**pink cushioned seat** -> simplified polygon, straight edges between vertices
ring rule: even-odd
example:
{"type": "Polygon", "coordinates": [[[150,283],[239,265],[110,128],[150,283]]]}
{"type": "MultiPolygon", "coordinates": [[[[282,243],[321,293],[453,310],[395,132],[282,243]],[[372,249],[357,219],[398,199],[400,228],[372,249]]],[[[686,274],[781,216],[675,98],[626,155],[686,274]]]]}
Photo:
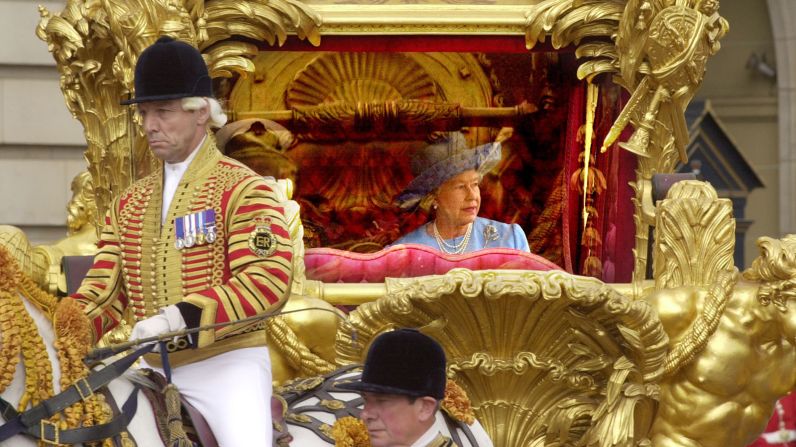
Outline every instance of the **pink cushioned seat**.
{"type": "Polygon", "coordinates": [[[317,280],[329,283],[336,282],[345,282],[349,283],[364,282],[374,283],[383,282],[386,277],[413,277],[429,275],[444,274],[455,268],[466,268],[472,270],[512,269],[545,271],[562,269],[559,266],[540,256],[526,252],[505,248],[488,249],[460,255],[448,255],[424,245],[408,244],[393,246],[378,252],[363,254],[328,248],[307,249],[305,256],[306,275],[308,279],[317,280]]]}

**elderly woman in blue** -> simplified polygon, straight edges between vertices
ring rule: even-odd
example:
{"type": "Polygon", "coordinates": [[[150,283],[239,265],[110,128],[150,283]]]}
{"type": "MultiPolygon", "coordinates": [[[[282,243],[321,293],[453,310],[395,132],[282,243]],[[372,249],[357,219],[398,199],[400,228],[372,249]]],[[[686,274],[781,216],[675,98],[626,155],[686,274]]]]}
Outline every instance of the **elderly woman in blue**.
{"type": "Polygon", "coordinates": [[[416,176],[397,199],[403,209],[413,209],[418,206],[424,209],[430,208],[434,209],[434,219],[396,241],[391,245],[412,243],[430,246],[448,254],[461,254],[483,249],[502,247],[530,251],[526,235],[519,225],[505,223],[478,217],[481,201],[479,185],[483,175],[497,165],[501,158],[501,142],[511,136],[511,129],[502,129],[495,142],[469,149],[464,134],[452,131],[444,140],[428,146],[413,157],[412,170],[416,176]]]}

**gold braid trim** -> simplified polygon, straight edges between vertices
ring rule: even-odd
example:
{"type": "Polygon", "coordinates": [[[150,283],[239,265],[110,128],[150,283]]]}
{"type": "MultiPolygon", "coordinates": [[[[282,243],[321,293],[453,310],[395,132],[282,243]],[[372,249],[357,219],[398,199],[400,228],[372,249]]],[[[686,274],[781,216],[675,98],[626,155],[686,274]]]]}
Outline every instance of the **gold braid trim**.
{"type": "MultiPolygon", "coordinates": [[[[23,360],[26,371],[25,382],[25,393],[19,403],[20,408],[26,408],[29,399],[32,407],[54,395],[52,366],[46,348],[44,341],[38,331],[34,321],[27,311],[18,314],[26,328],[23,332],[22,352],[23,360]]],[[[19,271],[17,286],[19,292],[50,319],[57,303],[57,298],[40,289],[32,279],[19,271]]]]}
{"type": "Polygon", "coordinates": [[[0,272],[0,320],[2,321],[3,351],[1,362],[3,372],[11,374],[3,374],[2,385],[3,391],[10,384],[21,353],[26,372],[25,379],[25,387],[17,407],[21,411],[30,406],[36,405],[53,394],[52,377],[52,369],[44,343],[32,318],[26,310],[18,289],[22,289],[22,283],[35,290],[39,290],[19,269],[18,265],[6,250],[1,250],[0,255],[0,266],[4,266],[0,272]],[[10,349],[6,352],[5,340],[7,336],[10,349]]]}
{"type": "Polygon", "coordinates": [[[716,329],[727,303],[738,280],[739,274],[736,268],[731,269],[733,270],[720,272],[717,276],[717,280],[710,290],[704,310],[693,323],[687,335],[667,354],[664,365],[664,377],[673,375],[681,368],[691,362],[697,354],[701,352],[716,329]]]}
{"type": "Polygon", "coordinates": [[[299,371],[299,376],[309,376],[322,375],[331,372],[337,367],[310,351],[296,335],[294,331],[290,328],[283,317],[268,319],[267,323],[269,334],[269,339],[279,340],[279,343],[269,344],[271,349],[275,349],[284,354],[290,365],[299,371]]]}
{"type": "Polygon", "coordinates": [[[21,273],[19,276],[18,289],[27,299],[47,316],[50,321],[52,321],[54,311],[58,303],[58,299],[54,296],[44,291],[28,276],[21,273]]]}

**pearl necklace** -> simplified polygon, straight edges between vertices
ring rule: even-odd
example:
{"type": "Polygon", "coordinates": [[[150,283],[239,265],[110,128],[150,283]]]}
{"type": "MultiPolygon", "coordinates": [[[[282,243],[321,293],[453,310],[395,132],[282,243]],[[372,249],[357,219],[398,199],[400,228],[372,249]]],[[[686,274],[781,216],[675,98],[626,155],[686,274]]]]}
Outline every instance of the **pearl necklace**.
{"type": "Polygon", "coordinates": [[[473,223],[469,224],[463,239],[457,244],[449,244],[440,236],[435,220],[433,224],[433,232],[436,240],[441,251],[447,254],[463,254],[467,247],[472,233],[473,223]]]}

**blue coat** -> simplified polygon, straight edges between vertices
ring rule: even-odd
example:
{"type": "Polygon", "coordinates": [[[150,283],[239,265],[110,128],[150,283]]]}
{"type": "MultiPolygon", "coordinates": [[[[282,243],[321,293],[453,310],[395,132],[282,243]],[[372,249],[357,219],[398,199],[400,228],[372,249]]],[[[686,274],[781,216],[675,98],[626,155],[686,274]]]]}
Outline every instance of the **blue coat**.
{"type": "MultiPolygon", "coordinates": [[[[530,252],[529,245],[525,233],[518,224],[508,224],[484,218],[477,217],[473,224],[474,225],[469,243],[464,253],[490,248],[511,248],[530,252]],[[488,240],[487,235],[491,235],[488,240]]],[[[427,223],[398,239],[391,245],[404,244],[417,244],[426,245],[438,250],[443,251],[434,237],[426,231],[427,223]]],[[[445,240],[448,244],[455,245],[461,242],[464,236],[445,240]]]]}

